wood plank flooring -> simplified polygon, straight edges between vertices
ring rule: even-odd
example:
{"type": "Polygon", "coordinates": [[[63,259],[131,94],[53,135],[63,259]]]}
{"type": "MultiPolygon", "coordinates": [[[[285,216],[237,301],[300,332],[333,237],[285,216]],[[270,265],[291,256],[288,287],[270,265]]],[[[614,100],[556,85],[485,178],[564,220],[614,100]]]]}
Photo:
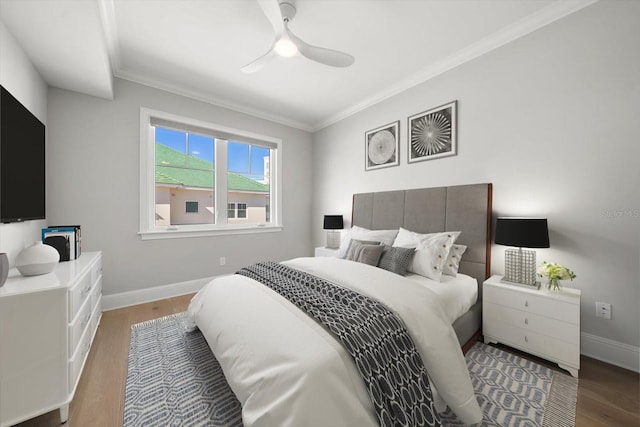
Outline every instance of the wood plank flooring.
{"type": "MultiPolygon", "coordinates": [[[[71,404],[69,420],[65,426],[82,427],[87,426],[122,427],[128,350],[131,325],[141,322],[184,311],[192,298],[191,294],[111,311],[104,312],[74,399],[71,404]]],[[[640,385],[639,374],[583,356],[581,361],[576,420],[576,426],[582,427],[617,426],[640,426],[640,385]]],[[[60,422],[58,411],[53,411],[19,425],[23,427],[43,426],[41,427],[58,426],[60,422]]],[[[530,357],[535,361],[541,363],[540,359],[530,357]]],[[[556,365],[546,364],[552,368],[556,365]]]]}

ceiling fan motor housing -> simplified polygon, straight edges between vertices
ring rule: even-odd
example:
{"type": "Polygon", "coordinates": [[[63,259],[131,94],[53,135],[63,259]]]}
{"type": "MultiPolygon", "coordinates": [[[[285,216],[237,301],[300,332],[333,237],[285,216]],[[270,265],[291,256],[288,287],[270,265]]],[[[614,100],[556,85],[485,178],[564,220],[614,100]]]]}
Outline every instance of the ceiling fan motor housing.
{"type": "Polygon", "coordinates": [[[283,0],[279,2],[279,4],[281,13],[283,18],[286,22],[290,22],[294,18],[296,14],[295,2],[292,0],[283,0]]]}

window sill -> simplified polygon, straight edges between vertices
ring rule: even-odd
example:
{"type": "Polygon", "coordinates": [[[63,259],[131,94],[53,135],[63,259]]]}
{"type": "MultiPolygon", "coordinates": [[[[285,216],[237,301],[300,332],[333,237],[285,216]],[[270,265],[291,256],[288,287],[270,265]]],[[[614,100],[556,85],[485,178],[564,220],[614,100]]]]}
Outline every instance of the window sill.
{"type": "Polygon", "coordinates": [[[252,225],[254,226],[217,228],[218,229],[206,228],[193,228],[176,226],[168,228],[144,231],[137,232],[142,240],[153,240],[179,238],[187,238],[231,235],[250,234],[279,232],[283,230],[282,226],[267,225],[261,226],[252,225]]]}

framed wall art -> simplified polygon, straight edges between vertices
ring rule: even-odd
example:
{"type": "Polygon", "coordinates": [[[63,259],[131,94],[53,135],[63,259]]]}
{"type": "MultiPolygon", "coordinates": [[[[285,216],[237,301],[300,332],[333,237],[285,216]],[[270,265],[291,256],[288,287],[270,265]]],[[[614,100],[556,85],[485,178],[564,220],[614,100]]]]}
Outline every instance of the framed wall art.
{"type": "Polygon", "coordinates": [[[369,131],[365,132],[365,170],[370,170],[399,165],[399,121],[397,121],[369,131]]]}
{"type": "Polygon", "coordinates": [[[449,156],[457,155],[457,136],[456,132],[457,108],[457,100],[449,103],[412,116],[408,118],[408,162],[411,163],[439,158],[449,156]]]}

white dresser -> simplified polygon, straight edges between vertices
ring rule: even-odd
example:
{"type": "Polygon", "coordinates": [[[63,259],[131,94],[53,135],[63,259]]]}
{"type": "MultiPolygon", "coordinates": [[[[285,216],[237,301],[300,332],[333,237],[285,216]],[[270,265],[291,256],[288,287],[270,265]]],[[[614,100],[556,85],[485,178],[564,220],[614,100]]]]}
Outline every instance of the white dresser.
{"type": "Polygon", "coordinates": [[[75,261],[60,262],[52,273],[38,276],[22,277],[16,269],[11,270],[7,282],[0,289],[0,426],[5,427],[31,418],[59,408],[62,423],[68,419],[69,408],[101,316],[102,274],[102,252],[85,252],[75,261]]]}
{"type": "Polygon", "coordinates": [[[543,285],[540,289],[528,288],[501,283],[502,276],[492,276],[483,283],[483,334],[485,343],[499,342],[554,362],[571,373],[574,377],[578,377],[580,366],[580,290],[564,287],[559,291],[550,291],[543,285]]]}

